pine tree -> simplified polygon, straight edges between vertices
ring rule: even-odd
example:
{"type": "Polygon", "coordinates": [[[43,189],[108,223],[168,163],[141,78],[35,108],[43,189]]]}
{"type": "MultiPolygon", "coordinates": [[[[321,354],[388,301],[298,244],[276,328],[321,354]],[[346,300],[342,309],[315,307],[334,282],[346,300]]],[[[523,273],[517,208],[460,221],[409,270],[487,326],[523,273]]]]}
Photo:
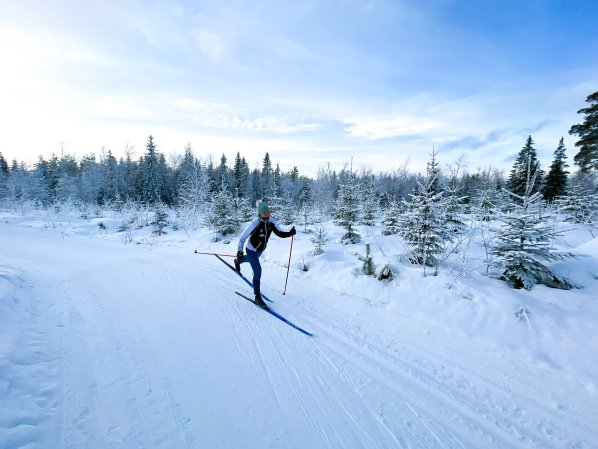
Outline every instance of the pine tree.
{"type": "Polygon", "coordinates": [[[540,283],[551,287],[567,289],[571,288],[571,284],[552,272],[544,263],[570,257],[570,254],[558,252],[551,246],[551,242],[562,234],[549,223],[549,213],[542,208],[540,192],[533,193],[534,187],[534,177],[528,177],[523,196],[518,195],[513,192],[508,192],[514,201],[509,207],[510,211],[499,217],[503,224],[496,234],[497,241],[491,252],[497,257],[503,268],[502,279],[506,280],[513,288],[520,288],[531,289],[535,284],[540,283]]]}
{"type": "Polygon", "coordinates": [[[575,155],[574,160],[575,164],[579,166],[582,172],[586,172],[591,169],[598,170],[598,91],[586,97],[586,101],[590,106],[579,110],[577,114],[584,114],[585,118],[583,123],[574,125],[569,129],[569,134],[576,135],[580,138],[575,144],[576,147],[580,148],[579,152],[575,155]]]}
{"type": "Polygon", "coordinates": [[[567,176],[568,172],[564,169],[567,168],[564,141],[562,137],[554,154],[554,159],[548,173],[543,191],[544,200],[545,199],[550,202],[554,201],[555,197],[565,195],[567,188],[567,176]]]}
{"type": "Polygon", "coordinates": [[[535,182],[532,182],[533,189],[530,195],[539,191],[542,180],[542,173],[540,169],[540,165],[537,154],[531,134],[527,140],[524,146],[519,152],[512,169],[506,186],[509,191],[520,197],[526,196],[526,187],[529,180],[532,176],[535,176],[535,182]]]}

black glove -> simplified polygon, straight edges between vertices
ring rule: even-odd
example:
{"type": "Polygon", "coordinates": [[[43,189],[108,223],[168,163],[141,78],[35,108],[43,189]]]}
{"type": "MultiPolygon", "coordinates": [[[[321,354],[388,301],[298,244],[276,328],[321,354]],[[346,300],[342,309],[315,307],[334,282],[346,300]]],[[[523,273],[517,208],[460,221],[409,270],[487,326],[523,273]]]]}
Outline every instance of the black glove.
{"type": "Polygon", "coordinates": [[[296,234],[296,230],[294,226],[289,230],[291,231],[289,231],[291,236],[294,236],[296,234]]]}
{"type": "Polygon", "coordinates": [[[238,251],[237,254],[237,256],[236,256],[238,260],[242,259],[244,254],[243,251],[238,251]]]}

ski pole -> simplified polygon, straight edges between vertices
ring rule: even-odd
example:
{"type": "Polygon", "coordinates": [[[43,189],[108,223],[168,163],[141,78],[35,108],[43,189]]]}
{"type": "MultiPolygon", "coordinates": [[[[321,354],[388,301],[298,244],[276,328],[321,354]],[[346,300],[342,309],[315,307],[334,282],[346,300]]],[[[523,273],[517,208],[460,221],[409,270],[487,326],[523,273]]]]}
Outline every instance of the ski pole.
{"type": "Polygon", "coordinates": [[[203,252],[195,250],[195,254],[213,255],[228,257],[232,257],[236,258],[236,255],[224,254],[219,254],[211,252],[203,252]]]}
{"type": "Polygon", "coordinates": [[[286,293],[287,285],[288,281],[288,277],[289,273],[291,260],[292,251],[294,236],[295,235],[291,236],[291,243],[290,248],[289,259],[288,263],[286,279],[285,284],[285,288],[283,294],[284,296],[286,293]]]}

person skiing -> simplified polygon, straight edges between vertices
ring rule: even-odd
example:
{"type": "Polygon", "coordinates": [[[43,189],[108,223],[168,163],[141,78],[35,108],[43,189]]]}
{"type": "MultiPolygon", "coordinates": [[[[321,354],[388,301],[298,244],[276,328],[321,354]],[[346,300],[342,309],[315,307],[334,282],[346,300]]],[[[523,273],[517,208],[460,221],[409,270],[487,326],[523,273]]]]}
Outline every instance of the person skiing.
{"type": "Polygon", "coordinates": [[[268,308],[261,296],[260,288],[261,276],[261,265],[259,261],[259,257],[266,248],[268,240],[272,232],[282,238],[287,238],[295,235],[296,231],[294,226],[288,231],[283,231],[275,219],[270,216],[270,209],[266,203],[262,202],[258,206],[258,217],[251,221],[240,236],[239,239],[237,256],[234,260],[235,268],[240,273],[242,263],[249,262],[253,271],[253,283],[255,299],[255,304],[263,308],[268,308]],[[247,245],[244,244],[248,238],[247,245]],[[245,248],[246,254],[243,253],[245,248]]]}

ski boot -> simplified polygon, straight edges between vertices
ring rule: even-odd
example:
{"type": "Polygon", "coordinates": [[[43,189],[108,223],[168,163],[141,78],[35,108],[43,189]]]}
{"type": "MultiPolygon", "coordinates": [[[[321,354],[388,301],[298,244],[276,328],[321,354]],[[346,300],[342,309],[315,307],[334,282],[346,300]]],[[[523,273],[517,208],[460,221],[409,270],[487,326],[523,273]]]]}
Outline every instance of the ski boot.
{"type": "Polygon", "coordinates": [[[268,308],[266,304],[263,300],[261,296],[262,295],[255,295],[255,298],[254,303],[258,306],[265,309],[268,308]]]}

